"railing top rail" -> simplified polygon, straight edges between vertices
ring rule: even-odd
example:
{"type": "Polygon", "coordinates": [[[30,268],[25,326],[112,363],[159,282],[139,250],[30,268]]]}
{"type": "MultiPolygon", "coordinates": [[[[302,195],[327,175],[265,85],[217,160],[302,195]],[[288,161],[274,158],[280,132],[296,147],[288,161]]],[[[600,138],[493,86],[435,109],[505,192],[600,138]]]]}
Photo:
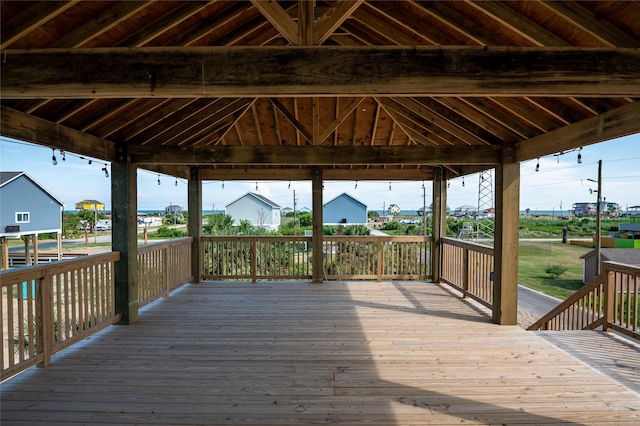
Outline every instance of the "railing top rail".
{"type": "Polygon", "coordinates": [[[603,264],[603,271],[609,271],[625,273],[631,275],[636,276],[640,276],[640,266],[625,264],[617,262],[609,261],[604,261],[603,264]]]}
{"type": "Polygon", "coordinates": [[[181,245],[185,243],[190,243],[193,241],[193,237],[183,237],[175,239],[161,241],[139,246],[137,250],[138,254],[142,254],[148,252],[158,250],[169,247],[181,245]]]}
{"type": "MultiPolygon", "coordinates": [[[[406,242],[426,242],[433,241],[433,236],[350,236],[324,235],[322,240],[331,241],[354,241],[375,242],[379,241],[406,242]]],[[[312,237],[308,236],[202,236],[201,241],[213,240],[220,241],[245,241],[249,240],[266,241],[312,241],[312,237]]]]}
{"type": "Polygon", "coordinates": [[[471,250],[489,255],[494,255],[494,248],[472,242],[457,239],[448,237],[444,237],[440,240],[445,244],[447,244],[471,250]]]}
{"type": "Polygon", "coordinates": [[[0,283],[2,287],[10,285],[16,282],[21,281],[43,278],[47,274],[55,274],[78,269],[96,264],[108,262],[114,262],[120,260],[120,252],[109,252],[85,256],[78,258],[58,261],[58,262],[29,266],[17,269],[6,270],[0,272],[0,283]]]}

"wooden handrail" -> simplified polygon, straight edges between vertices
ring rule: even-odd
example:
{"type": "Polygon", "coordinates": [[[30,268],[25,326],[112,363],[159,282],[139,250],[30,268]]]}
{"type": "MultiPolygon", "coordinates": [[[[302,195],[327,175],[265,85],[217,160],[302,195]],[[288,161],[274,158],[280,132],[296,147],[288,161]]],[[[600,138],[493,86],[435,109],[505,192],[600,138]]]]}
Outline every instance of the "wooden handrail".
{"type": "Polygon", "coordinates": [[[614,330],[640,340],[640,320],[638,311],[640,304],[640,267],[613,262],[603,262],[603,272],[586,285],[530,326],[527,330],[592,329],[600,327],[606,331],[614,330]]]}

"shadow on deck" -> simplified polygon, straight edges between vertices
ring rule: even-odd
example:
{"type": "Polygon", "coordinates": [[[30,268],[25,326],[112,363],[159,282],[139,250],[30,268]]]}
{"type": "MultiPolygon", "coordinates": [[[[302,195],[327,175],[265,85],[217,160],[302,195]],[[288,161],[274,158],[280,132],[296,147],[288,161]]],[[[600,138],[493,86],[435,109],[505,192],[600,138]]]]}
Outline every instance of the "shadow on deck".
{"type": "Polygon", "coordinates": [[[640,397],[539,337],[520,328],[492,324],[488,314],[437,284],[395,281],[391,282],[335,282],[319,285],[297,282],[258,283],[212,282],[186,285],[174,294],[141,310],[139,323],[129,326],[114,326],[55,356],[51,367],[30,370],[2,384],[2,424],[172,424],[358,424],[638,424],[640,420],[640,397]]]}

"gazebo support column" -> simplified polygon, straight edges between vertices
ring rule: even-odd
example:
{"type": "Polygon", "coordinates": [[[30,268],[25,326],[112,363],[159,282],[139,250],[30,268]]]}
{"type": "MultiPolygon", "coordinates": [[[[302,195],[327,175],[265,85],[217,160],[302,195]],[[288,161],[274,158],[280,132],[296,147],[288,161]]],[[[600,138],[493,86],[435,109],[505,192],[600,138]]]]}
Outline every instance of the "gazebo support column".
{"type": "MultiPolygon", "coordinates": [[[[438,282],[440,278],[441,239],[443,235],[444,224],[446,224],[446,189],[442,168],[434,170],[432,205],[432,234],[433,240],[431,250],[431,269],[433,277],[433,282],[438,282]]],[[[426,212],[423,212],[424,218],[426,221],[426,212]]]]}
{"type": "Polygon", "coordinates": [[[115,312],[121,314],[120,324],[132,324],[138,321],[138,306],[137,253],[137,174],[136,167],[131,163],[126,144],[119,144],[117,150],[117,159],[111,165],[112,238],[112,250],[120,252],[120,260],[115,263],[114,271],[115,281],[115,312]]]}
{"type": "Polygon", "coordinates": [[[323,263],[324,259],[323,248],[323,199],[322,195],[323,177],[322,169],[318,168],[313,170],[312,179],[312,247],[313,251],[312,266],[312,280],[314,284],[321,284],[324,279],[324,267],[323,263]]]}
{"type": "Polygon", "coordinates": [[[190,168],[190,177],[188,183],[188,233],[193,239],[191,251],[191,271],[193,278],[193,282],[201,282],[201,273],[202,257],[200,240],[202,233],[202,181],[200,177],[200,170],[196,167],[190,168]]]}
{"type": "MultiPolygon", "coordinates": [[[[493,312],[492,318],[495,323],[502,325],[517,325],[518,262],[519,201],[520,171],[520,164],[516,162],[502,163],[496,167],[496,205],[494,243],[494,277],[493,312]]],[[[512,150],[505,149],[505,157],[507,161],[512,155],[512,150]]]]}

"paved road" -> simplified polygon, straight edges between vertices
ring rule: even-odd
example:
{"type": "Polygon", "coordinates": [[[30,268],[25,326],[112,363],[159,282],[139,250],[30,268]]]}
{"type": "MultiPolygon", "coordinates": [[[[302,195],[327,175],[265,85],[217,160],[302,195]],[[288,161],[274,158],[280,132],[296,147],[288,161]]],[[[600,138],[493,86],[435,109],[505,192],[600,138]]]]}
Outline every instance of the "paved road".
{"type": "Polygon", "coordinates": [[[561,300],[541,293],[523,286],[519,284],[518,289],[518,306],[519,308],[527,311],[538,318],[546,314],[560,303],[562,302],[561,300]]]}

